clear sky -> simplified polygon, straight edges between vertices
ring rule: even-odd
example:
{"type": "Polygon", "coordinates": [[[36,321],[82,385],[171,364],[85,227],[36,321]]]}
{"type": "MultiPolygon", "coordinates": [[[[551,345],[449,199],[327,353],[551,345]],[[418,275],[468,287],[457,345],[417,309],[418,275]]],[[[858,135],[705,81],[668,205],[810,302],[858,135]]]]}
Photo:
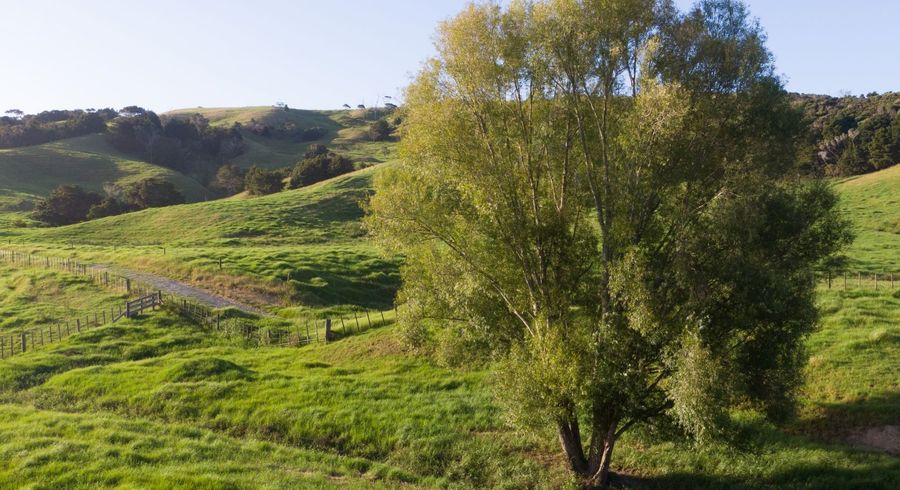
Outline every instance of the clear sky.
{"type": "MultiPolygon", "coordinates": [[[[129,0],[0,0],[0,21],[3,43],[0,71],[0,111],[15,108],[31,112],[55,108],[119,107],[136,104],[161,112],[175,108],[205,106],[269,105],[281,100],[296,108],[337,108],[344,104],[372,103],[380,95],[396,96],[432,50],[431,40],[437,23],[461,9],[466,0],[129,0]]],[[[786,76],[789,90],[809,93],[854,94],[900,90],[900,0],[748,0],[752,12],[766,28],[779,72],[786,76]]],[[[676,0],[682,8],[691,4],[691,0],[676,0]]]]}

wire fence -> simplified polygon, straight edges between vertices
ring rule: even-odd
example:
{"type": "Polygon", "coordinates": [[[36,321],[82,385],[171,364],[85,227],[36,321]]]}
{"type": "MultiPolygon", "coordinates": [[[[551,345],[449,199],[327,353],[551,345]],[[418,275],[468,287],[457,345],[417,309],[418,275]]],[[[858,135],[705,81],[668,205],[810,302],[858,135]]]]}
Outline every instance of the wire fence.
{"type": "Polygon", "coordinates": [[[189,298],[158,290],[150,285],[98,269],[89,264],[66,258],[52,257],[0,249],[0,262],[6,262],[21,267],[51,269],[87,278],[99,286],[127,294],[122,305],[96,311],[90,314],[60,320],[12,334],[0,335],[0,359],[25,352],[59,341],[70,335],[111,323],[124,316],[131,316],[131,308],[138,303],[149,308],[161,307],[191,320],[210,332],[227,339],[238,340],[250,346],[298,346],[331,341],[387,324],[396,318],[397,311],[363,310],[347,314],[298,319],[265,318],[261,319],[244,317],[233,311],[215,309],[189,298]],[[137,297],[134,302],[127,299],[137,297]]]}
{"type": "Polygon", "coordinates": [[[862,288],[881,289],[893,289],[897,286],[900,286],[900,274],[896,274],[892,272],[888,272],[836,271],[830,272],[817,272],[814,276],[818,284],[831,289],[843,289],[845,290],[854,288],[858,289],[862,288]]]}

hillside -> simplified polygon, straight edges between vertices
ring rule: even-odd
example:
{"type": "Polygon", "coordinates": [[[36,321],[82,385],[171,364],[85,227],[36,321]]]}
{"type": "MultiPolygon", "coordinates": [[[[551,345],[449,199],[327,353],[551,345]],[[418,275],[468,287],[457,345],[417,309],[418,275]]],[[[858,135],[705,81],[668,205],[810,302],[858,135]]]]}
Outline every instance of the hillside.
{"type": "Polygon", "coordinates": [[[842,199],[842,204],[854,224],[857,235],[856,240],[847,252],[853,268],[876,272],[900,272],[900,165],[874,173],[845,179],[837,183],[837,189],[842,199]]]}
{"type": "Polygon", "coordinates": [[[847,176],[871,172],[900,163],[900,93],[889,92],[882,94],[872,93],[865,96],[849,96],[837,97],[807,94],[792,94],[793,102],[803,113],[808,130],[798,157],[801,168],[814,173],[831,176],[847,176]]]}
{"type": "MultiPolygon", "coordinates": [[[[28,212],[36,200],[43,198],[60,184],[74,184],[102,194],[104,183],[126,184],[151,177],[159,177],[172,181],[190,202],[210,199],[214,195],[205,186],[221,162],[207,154],[193,150],[171,167],[181,169],[184,173],[151,163],[136,154],[126,154],[110,146],[107,135],[97,133],[61,139],[48,143],[0,150],[0,227],[24,226],[29,223],[28,212]]],[[[320,144],[351,158],[358,169],[396,159],[396,143],[392,141],[370,141],[367,128],[373,120],[384,116],[386,112],[358,111],[314,111],[262,106],[258,107],[181,109],[163,115],[181,118],[198,114],[209,120],[210,126],[224,130],[237,124],[243,151],[229,162],[245,168],[255,165],[267,168],[282,168],[294,166],[312,144],[320,144]]],[[[98,119],[100,127],[114,127],[116,122],[129,117],[120,117],[108,123],[98,119]]],[[[48,117],[43,113],[37,116],[27,115],[23,120],[48,117]]],[[[113,119],[117,113],[110,109],[102,112],[113,119]]],[[[22,123],[6,117],[10,123],[22,123]]],[[[98,114],[90,113],[90,117],[98,118],[98,114]]]]}
{"type": "Polygon", "coordinates": [[[15,205],[21,201],[33,201],[45,196],[54,188],[63,184],[76,184],[92,191],[103,193],[103,185],[108,182],[122,185],[152,177],[159,177],[173,182],[189,201],[199,201],[210,197],[209,192],[198,182],[177,172],[130,157],[112,148],[102,134],[94,134],[33,146],[0,150],[0,221],[5,213],[18,211],[15,205]]]}
{"type": "MultiPolygon", "coordinates": [[[[87,487],[122,485],[148,486],[167,478],[189,485],[288,488],[305,485],[317,487],[558,488],[569,485],[554,434],[520,432],[506,421],[493,398],[494,382],[488,365],[452,370],[406,351],[399,331],[390,325],[329,343],[302,347],[251,347],[204,330],[166,311],[67,338],[60,343],[0,363],[0,394],[8,401],[0,406],[0,481],[18,485],[37,480],[58,486],[75,479],[87,487]],[[173,452],[194,462],[189,473],[173,452]],[[17,430],[15,420],[29,420],[29,430],[17,430]],[[77,457],[56,447],[79,448],[77,457]],[[32,465],[32,456],[51,464],[32,465]],[[44,444],[24,455],[37,440],[44,444]]],[[[242,197],[149,210],[56,229],[29,229],[10,232],[13,248],[158,272],[267,307],[281,317],[341,315],[359,308],[391,308],[398,283],[398,261],[382,257],[362,233],[360,201],[370,193],[376,166],[298,190],[253,198],[242,197]]],[[[895,457],[873,449],[868,435],[900,424],[895,367],[900,360],[900,307],[897,290],[864,288],[829,289],[820,288],[821,329],[806,340],[811,356],[797,420],[774,426],[750,410],[732,413],[734,431],[731,440],[699,448],[675,436],[660,438],[639,430],[621,440],[616,468],[637,488],[893,488],[900,483],[900,465],[895,457]]],[[[855,223],[859,239],[847,252],[852,267],[897,272],[900,166],[836,182],[849,218],[855,223]]],[[[16,298],[1,306],[32,323],[56,312],[47,303],[62,300],[63,294],[46,294],[74,281],[63,275],[11,270],[7,287],[16,289],[16,298]]],[[[91,289],[86,298],[104,304],[110,298],[91,289]]]]}
{"type": "Polygon", "coordinates": [[[65,227],[10,230],[5,233],[13,243],[27,243],[30,249],[62,256],[71,256],[95,263],[112,263],[183,280],[233,299],[262,307],[279,309],[288,314],[300,307],[331,308],[353,305],[388,308],[399,284],[398,265],[395,259],[384,258],[366,238],[360,221],[363,215],[360,205],[371,190],[371,178],[379,167],[365,169],[304,188],[253,198],[242,197],[141,211],[65,227]],[[68,250],[69,244],[77,244],[77,250],[68,250]]]}
{"type": "Polygon", "coordinates": [[[364,164],[380,163],[396,158],[395,143],[369,141],[364,130],[375,116],[366,111],[318,111],[294,109],[285,109],[269,106],[231,108],[194,108],[171,111],[163,115],[185,117],[194,114],[199,114],[208,119],[213,126],[229,127],[239,123],[245,146],[245,152],[232,162],[245,168],[254,165],[269,168],[280,168],[295,165],[311,144],[323,144],[364,164]],[[293,132],[320,127],[323,134],[316,138],[304,141],[297,137],[288,135],[275,135],[280,131],[293,132]],[[259,133],[265,132],[272,134],[267,136],[259,133]]]}

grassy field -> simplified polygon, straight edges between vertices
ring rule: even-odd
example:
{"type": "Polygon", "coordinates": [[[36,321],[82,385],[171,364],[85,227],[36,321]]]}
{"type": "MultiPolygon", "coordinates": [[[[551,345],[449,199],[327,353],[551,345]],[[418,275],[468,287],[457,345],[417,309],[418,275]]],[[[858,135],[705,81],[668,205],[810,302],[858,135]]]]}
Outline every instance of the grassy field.
{"type": "Polygon", "coordinates": [[[40,326],[45,327],[65,319],[85,316],[121,304],[122,296],[103,289],[86,279],[58,271],[34,269],[25,270],[16,268],[0,260],[0,335],[5,335],[40,326]]]}
{"type": "Polygon", "coordinates": [[[840,182],[837,187],[847,214],[852,217],[857,233],[857,239],[847,252],[852,268],[878,272],[900,272],[900,164],[878,172],[850,178],[840,182]]]}
{"type": "Polygon", "coordinates": [[[113,263],[186,281],[240,301],[290,312],[300,308],[331,308],[351,305],[381,309],[389,309],[399,282],[398,260],[384,257],[365,238],[360,220],[363,214],[360,204],[371,191],[371,178],[377,168],[370,168],[308,187],[252,199],[238,198],[147,210],[61,228],[41,228],[6,231],[6,238],[14,245],[32,252],[74,258],[91,263],[113,263]]]}
{"type": "MultiPolygon", "coordinates": [[[[22,201],[32,202],[45,196],[60,184],[75,184],[102,194],[104,183],[126,184],[151,177],[160,177],[172,181],[191,202],[203,201],[212,198],[213,194],[193,178],[121,153],[110,146],[102,133],[62,140],[35,146],[0,150],[0,229],[19,228],[35,224],[28,218],[27,209],[18,209],[22,201]]],[[[310,145],[321,144],[350,157],[359,169],[396,159],[396,142],[370,142],[365,133],[372,117],[361,111],[315,111],[292,109],[286,111],[269,106],[258,107],[182,109],[167,113],[171,115],[185,115],[200,113],[215,125],[229,126],[235,123],[246,125],[252,120],[275,126],[290,122],[300,128],[321,127],[326,135],[318,141],[303,142],[255,135],[247,130],[242,131],[246,147],[245,152],[231,162],[244,167],[255,165],[268,168],[290,167],[299,162],[310,145]]]]}
{"type": "MultiPolygon", "coordinates": [[[[407,353],[391,325],[324,345],[253,349],[210,334],[168,313],[158,313],[66,338],[60,343],[0,363],[0,487],[32,485],[49,487],[184,486],[214,488],[379,487],[456,488],[564,488],[571,486],[553,433],[521,433],[509,425],[493,399],[494,384],[486,365],[453,371],[407,353]]],[[[5,231],[10,247],[163,273],[231,294],[248,294],[283,316],[389,305],[398,283],[398,261],[382,258],[362,234],[360,201],[370,192],[372,168],[304,189],[253,199],[233,199],[154,210],[58,229],[5,231]]],[[[821,328],[807,340],[810,358],[798,419],[775,426],[751,412],[735,412],[729,441],[702,447],[644,430],[633,432],[618,447],[613,468],[637,488],[891,488],[900,487],[900,459],[873,448],[867,433],[900,424],[900,279],[894,289],[820,287],[821,328]]],[[[837,184],[860,239],[848,252],[852,265],[872,271],[896,270],[899,208],[896,204],[900,167],[837,184]]],[[[59,288],[70,279],[52,272],[3,270],[21,299],[59,288]]],[[[41,301],[14,300],[6,311],[28,319],[50,314],[38,303],[58,301],[49,295],[41,301]]],[[[98,301],[105,301],[103,291],[92,291],[98,301]]]]}

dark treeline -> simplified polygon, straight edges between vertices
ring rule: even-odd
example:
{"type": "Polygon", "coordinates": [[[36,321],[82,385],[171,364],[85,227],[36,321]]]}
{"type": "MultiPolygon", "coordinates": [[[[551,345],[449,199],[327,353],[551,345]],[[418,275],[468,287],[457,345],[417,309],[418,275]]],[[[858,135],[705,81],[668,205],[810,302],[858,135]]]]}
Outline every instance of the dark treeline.
{"type": "Polygon", "coordinates": [[[32,218],[50,226],[62,226],[154,207],[160,207],[185,203],[185,198],[170,181],[158,178],[149,178],[122,187],[111,184],[105,186],[106,196],[86,190],[76,185],[62,185],[53,190],[46,198],[39,201],[32,214],[32,218]]]}
{"type": "Polygon", "coordinates": [[[872,172],[900,162],[900,93],[890,92],[881,95],[874,93],[863,96],[834,97],[818,95],[794,95],[794,103],[803,110],[809,128],[799,156],[799,164],[803,170],[821,175],[846,176],[872,172]]]}
{"type": "Polygon", "coordinates": [[[15,109],[7,111],[0,119],[0,148],[10,148],[36,145],[62,139],[96,133],[106,133],[109,141],[115,148],[127,154],[142,158],[152,163],[185,173],[204,177],[212,174],[225,162],[243,153],[244,145],[240,125],[236,124],[230,128],[212,127],[206,118],[199,114],[160,117],[153,112],[137,106],[130,106],[117,111],[113,109],[63,110],[44,111],[38,114],[27,114],[15,109]]]}
{"type": "Polygon", "coordinates": [[[232,195],[246,190],[251,195],[267,195],[289,189],[295,189],[326,180],[356,170],[353,161],[346,156],[332,151],[323,145],[313,143],[305,153],[303,159],[296,163],[294,167],[270,170],[254,166],[247,171],[229,163],[221,166],[211,184],[213,189],[223,194],[232,195]]]}
{"type": "Polygon", "coordinates": [[[25,114],[21,111],[14,109],[5,112],[0,119],[0,148],[11,148],[36,145],[62,139],[106,131],[107,122],[119,116],[118,112],[112,109],[64,110],[56,110],[46,111],[36,114],[25,114]]]}
{"type": "Polygon", "coordinates": [[[136,106],[123,108],[118,117],[110,121],[107,127],[109,141],[116,148],[123,152],[141,156],[152,163],[185,173],[203,174],[211,167],[216,168],[225,162],[243,153],[244,145],[240,130],[240,125],[236,124],[229,128],[213,127],[206,118],[199,114],[160,117],[155,113],[136,106]]]}

